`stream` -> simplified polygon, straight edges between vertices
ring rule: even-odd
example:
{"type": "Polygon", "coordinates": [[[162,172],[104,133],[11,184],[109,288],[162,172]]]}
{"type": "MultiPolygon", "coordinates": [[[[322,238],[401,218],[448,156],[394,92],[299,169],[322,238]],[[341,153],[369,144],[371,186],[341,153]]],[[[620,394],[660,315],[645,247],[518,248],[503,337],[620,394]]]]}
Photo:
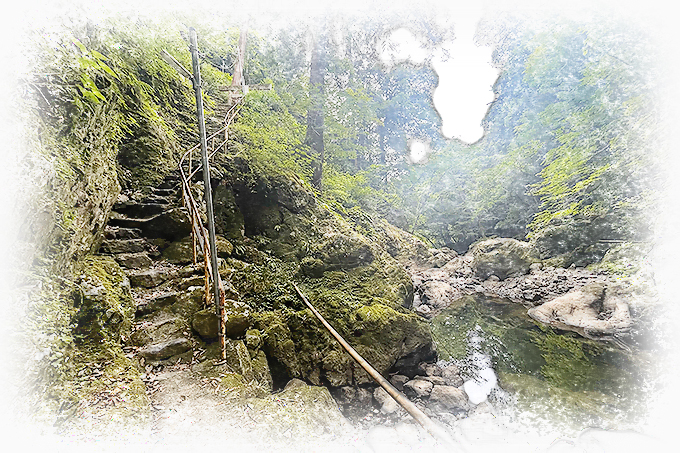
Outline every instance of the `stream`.
{"type": "Polygon", "coordinates": [[[633,429],[644,419],[646,395],[649,390],[649,360],[644,354],[625,351],[611,343],[588,340],[572,332],[558,331],[534,322],[526,313],[526,308],[505,299],[474,295],[463,297],[432,319],[431,327],[441,361],[455,361],[465,382],[464,387],[472,403],[478,403],[488,400],[496,411],[517,427],[524,427],[544,432],[550,431],[564,435],[575,435],[582,430],[591,427],[606,429],[633,429]]]}

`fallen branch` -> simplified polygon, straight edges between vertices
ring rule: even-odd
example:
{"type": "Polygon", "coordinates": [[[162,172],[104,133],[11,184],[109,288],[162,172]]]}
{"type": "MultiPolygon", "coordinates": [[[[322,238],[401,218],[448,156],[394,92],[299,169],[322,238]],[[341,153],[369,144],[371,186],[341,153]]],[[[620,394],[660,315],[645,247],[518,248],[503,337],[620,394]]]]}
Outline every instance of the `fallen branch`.
{"type": "Polygon", "coordinates": [[[439,442],[447,447],[454,448],[454,442],[444,430],[438,426],[426,415],[419,409],[404,395],[397,389],[374,368],[348,343],[339,334],[323,317],[312,305],[306,297],[293,281],[293,286],[299,296],[316,317],[339,343],[366,372],[399,404],[426,430],[439,442]]]}

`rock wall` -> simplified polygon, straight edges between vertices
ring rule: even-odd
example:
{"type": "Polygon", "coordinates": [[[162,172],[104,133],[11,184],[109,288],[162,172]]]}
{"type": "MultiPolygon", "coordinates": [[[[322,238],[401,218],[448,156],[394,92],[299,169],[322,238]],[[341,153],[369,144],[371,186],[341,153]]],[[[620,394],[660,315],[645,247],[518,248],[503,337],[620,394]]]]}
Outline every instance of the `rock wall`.
{"type": "Polygon", "coordinates": [[[360,228],[349,218],[331,209],[316,198],[308,185],[294,175],[258,175],[243,158],[225,162],[221,174],[233,175],[216,182],[214,189],[218,232],[230,238],[234,245],[233,255],[227,261],[223,275],[228,276],[244,302],[251,308],[254,328],[263,339],[263,349],[268,357],[276,385],[282,385],[291,378],[301,378],[315,385],[325,384],[334,387],[370,383],[370,377],[352,361],[301,303],[290,284],[293,279],[315,306],[340,333],[370,362],[384,375],[394,367],[407,369],[436,356],[427,324],[408,309],[413,299],[413,285],[403,266],[390,255],[381,241],[360,232],[360,228]]]}

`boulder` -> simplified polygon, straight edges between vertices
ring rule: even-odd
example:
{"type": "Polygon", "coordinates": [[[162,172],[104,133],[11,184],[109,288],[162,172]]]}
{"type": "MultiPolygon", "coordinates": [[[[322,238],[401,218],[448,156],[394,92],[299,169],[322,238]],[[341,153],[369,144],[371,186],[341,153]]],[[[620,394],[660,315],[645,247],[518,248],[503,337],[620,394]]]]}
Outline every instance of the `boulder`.
{"type": "Polygon", "coordinates": [[[219,320],[213,309],[206,309],[195,313],[192,320],[192,328],[205,340],[217,338],[218,334],[219,320]]]}
{"type": "Polygon", "coordinates": [[[226,299],[225,302],[226,328],[226,335],[231,338],[235,339],[243,336],[253,323],[249,307],[245,304],[236,300],[226,299]]]}
{"type": "Polygon", "coordinates": [[[463,386],[463,380],[460,374],[458,367],[454,364],[450,364],[442,368],[441,374],[442,378],[446,381],[446,385],[457,387],[463,386]]]}
{"type": "Polygon", "coordinates": [[[302,273],[307,276],[313,278],[318,278],[322,277],[325,270],[325,265],[320,259],[316,258],[308,257],[304,257],[300,264],[302,273]]]}
{"type": "Polygon", "coordinates": [[[390,379],[390,383],[396,388],[400,391],[403,391],[404,384],[410,380],[407,376],[397,374],[397,375],[392,376],[390,379]]]}
{"type": "Polygon", "coordinates": [[[386,414],[390,414],[395,412],[399,410],[400,406],[380,385],[373,391],[373,397],[378,404],[381,408],[380,411],[386,414]]]}
{"type": "Polygon", "coordinates": [[[251,360],[251,366],[254,379],[263,387],[271,392],[273,385],[273,381],[267,359],[265,353],[260,349],[251,360]]]}
{"type": "Polygon", "coordinates": [[[110,257],[98,256],[84,258],[76,267],[77,282],[81,291],[73,291],[74,305],[77,310],[73,320],[76,324],[75,332],[80,335],[88,337],[93,341],[106,340],[120,341],[122,335],[127,335],[134,312],[134,302],[130,293],[130,283],[120,266],[110,257]]]}
{"type": "Polygon", "coordinates": [[[181,337],[169,340],[159,343],[152,344],[143,348],[139,351],[139,355],[149,361],[159,361],[189,351],[192,347],[191,342],[186,338],[181,337]]]}
{"type": "Polygon", "coordinates": [[[146,236],[150,238],[162,238],[171,241],[176,241],[187,236],[191,233],[191,223],[185,208],[175,208],[166,211],[143,222],[139,225],[146,236]]]}
{"type": "Polygon", "coordinates": [[[419,369],[425,376],[441,376],[442,370],[437,364],[433,363],[421,362],[418,367],[419,369]]]}
{"type": "Polygon", "coordinates": [[[440,310],[447,307],[455,300],[461,297],[462,293],[457,289],[453,288],[448,281],[438,280],[428,280],[419,285],[417,291],[420,297],[421,304],[416,309],[423,305],[427,305],[430,309],[423,313],[424,314],[429,315],[431,310],[440,310]]]}
{"type": "Polygon", "coordinates": [[[499,279],[503,280],[509,277],[524,275],[529,272],[531,264],[539,261],[538,253],[529,242],[524,242],[509,238],[495,238],[481,241],[473,245],[470,249],[470,253],[473,257],[472,264],[475,274],[480,279],[485,280],[492,275],[496,275],[499,279]]]}
{"type": "Polygon", "coordinates": [[[627,303],[617,294],[616,289],[603,283],[592,283],[583,287],[556,298],[540,306],[529,309],[527,314],[535,320],[559,329],[574,331],[589,339],[612,339],[615,335],[627,332],[632,325],[632,321],[627,303]]]}
{"type": "Polygon", "coordinates": [[[417,378],[404,384],[404,393],[408,396],[413,396],[417,397],[422,398],[429,396],[433,388],[433,384],[426,380],[417,378]]]}
{"type": "Polygon", "coordinates": [[[461,389],[450,386],[434,385],[429,395],[429,401],[435,409],[440,411],[463,410],[468,410],[470,406],[469,405],[468,398],[465,392],[461,389]]]}
{"type": "Polygon", "coordinates": [[[243,376],[248,381],[252,381],[255,377],[250,356],[244,342],[240,340],[233,340],[228,338],[225,340],[226,358],[226,363],[234,372],[243,376]]]}
{"type": "Polygon", "coordinates": [[[374,259],[374,255],[368,242],[365,238],[357,234],[327,233],[323,239],[316,247],[310,256],[321,260],[324,264],[326,269],[332,270],[341,269],[349,269],[370,264],[374,259]]]}

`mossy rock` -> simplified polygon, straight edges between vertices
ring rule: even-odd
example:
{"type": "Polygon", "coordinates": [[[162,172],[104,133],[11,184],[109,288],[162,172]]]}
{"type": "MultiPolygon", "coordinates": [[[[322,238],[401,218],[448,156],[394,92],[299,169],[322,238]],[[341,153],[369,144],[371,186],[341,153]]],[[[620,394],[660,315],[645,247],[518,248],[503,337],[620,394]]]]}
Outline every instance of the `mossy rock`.
{"type": "Polygon", "coordinates": [[[266,356],[264,352],[260,350],[256,354],[251,361],[251,366],[254,378],[256,382],[269,391],[272,391],[273,387],[273,381],[266,356]]]}
{"type": "Polygon", "coordinates": [[[243,240],[245,231],[244,222],[244,218],[235,200],[231,187],[224,184],[219,184],[215,186],[213,194],[213,205],[216,231],[228,239],[237,240],[243,240]]]}
{"type": "Polygon", "coordinates": [[[370,264],[374,259],[374,253],[368,241],[363,237],[357,234],[348,234],[337,233],[327,235],[324,240],[316,245],[310,254],[311,257],[316,258],[322,261],[327,269],[349,269],[370,264]]]}
{"type": "Polygon", "coordinates": [[[476,243],[470,249],[473,259],[472,266],[477,277],[484,280],[494,274],[502,280],[512,276],[520,276],[528,273],[531,264],[539,261],[538,252],[531,243],[508,238],[497,238],[484,240],[476,243]]]}
{"type": "Polygon", "coordinates": [[[135,310],[135,303],[131,296],[129,281],[120,267],[112,257],[98,256],[90,256],[80,261],[76,268],[77,281],[80,291],[74,293],[75,298],[74,305],[78,310],[74,317],[76,335],[83,336],[95,341],[109,340],[117,341],[129,331],[135,310]]]}
{"type": "Polygon", "coordinates": [[[205,340],[211,340],[218,337],[219,324],[219,320],[214,310],[212,309],[205,309],[195,313],[192,319],[192,328],[205,340]]]}
{"type": "Polygon", "coordinates": [[[323,262],[323,261],[317,258],[305,257],[301,262],[300,267],[303,274],[309,277],[314,278],[318,278],[322,277],[326,267],[323,262]]]}
{"type": "Polygon", "coordinates": [[[193,262],[193,245],[191,235],[178,241],[172,242],[162,253],[162,258],[171,263],[180,264],[188,264],[193,262]]]}
{"type": "Polygon", "coordinates": [[[225,339],[226,357],[226,363],[234,372],[243,376],[248,383],[254,379],[253,369],[250,356],[246,347],[243,341],[239,340],[225,339]]]}
{"type": "Polygon", "coordinates": [[[244,340],[249,350],[254,351],[258,351],[263,343],[262,335],[260,331],[256,329],[250,329],[246,331],[244,340]]]}
{"type": "Polygon", "coordinates": [[[180,337],[184,332],[188,332],[188,324],[184,319],[160,313],[160,314],[147,321],[130,336],[131,343],[136,346],[143,346],[155,343],[159,343],[170,339],[180,337]]]}
{"type": "MultiPolygon", "coordinates": [[[[180,240],[173,242],[166,248],[162,251],[162,257],[170,263],[179,264],[188,264],[193,262],[193,241],[191,235],[180,240]]],[[[217,235],[215,239],[218,258],[227,258],[233,253],[233,245],[228,240],[221,236],[217,235]]],[[[203,262],[203,255],[200,251],[200,248],[197,244],[197,261],[203,262]]]]}
{"type": "Polygon", "coordinates": [[[227,299],[224,306],[226,319],[226,335],[229,337],[234,339],[242,337],[253,323],[253,321],[249,307],[245,304],[238,301],[227,299]]]}

